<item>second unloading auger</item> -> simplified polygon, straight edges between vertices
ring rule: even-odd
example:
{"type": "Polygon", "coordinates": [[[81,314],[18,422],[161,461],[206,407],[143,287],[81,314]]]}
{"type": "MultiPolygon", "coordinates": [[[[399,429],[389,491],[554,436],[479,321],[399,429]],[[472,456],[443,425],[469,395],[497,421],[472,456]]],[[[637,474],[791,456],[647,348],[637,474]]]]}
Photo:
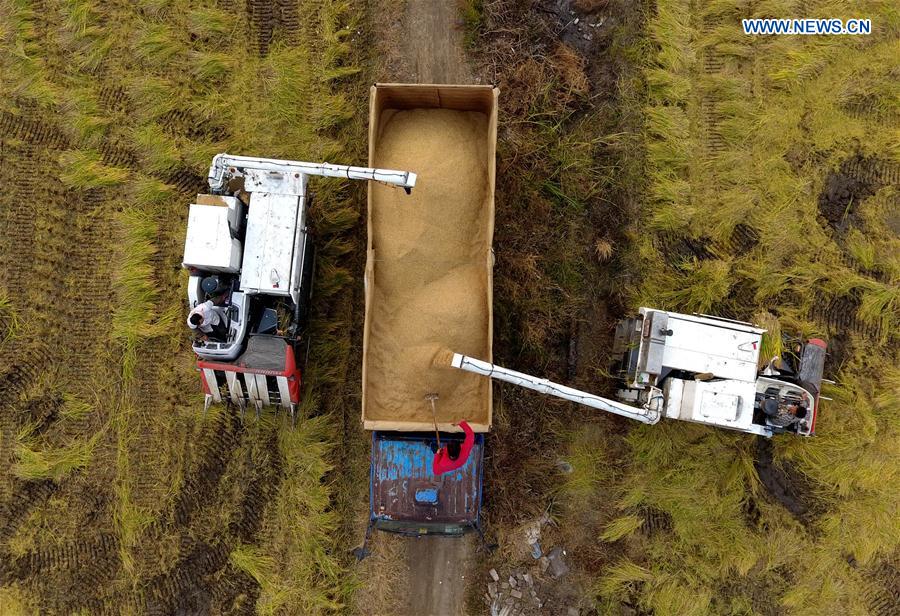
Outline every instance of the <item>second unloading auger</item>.
{"type": "Polygon", "coordinates": [[[641,407],[632,406],[604,398],[544,379],[501,367],[494,364],[460,354],[454,353],[451,362],[452,367],[495,379],[505,381],[526,388],[636,420],[650,425],[659,422],[663,399],[661,394],[652,397],[641,407]]]}

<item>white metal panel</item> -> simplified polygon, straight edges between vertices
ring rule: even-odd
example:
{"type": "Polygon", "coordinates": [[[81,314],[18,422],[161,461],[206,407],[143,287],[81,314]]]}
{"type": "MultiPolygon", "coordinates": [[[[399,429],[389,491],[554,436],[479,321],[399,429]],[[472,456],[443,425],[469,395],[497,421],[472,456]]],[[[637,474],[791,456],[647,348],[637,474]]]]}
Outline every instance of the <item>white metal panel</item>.
{"type": "Polygon", "coordinates": [[[736,421],[741,411],[741,404],[742,400],[740,396],[733,393],[715,391],[707,389],[701,392],[699,411],[702,416],[715,420],[722,421],[736,421]]]}
{"type": "Polygon", "coordinates": [[[684,392],[682,398],[682,407],[679,418],[707,424],[745,430],[751,426],[755,399],[755,384],[736,380],[724,380],[720,381],[684,381],[684,392]]]}
{"type": "Polygon", "coordinates": [[[245,245],[242,267],[241,286],[244,291],[275,295],[289,295],[293,261],[295,236],[300,198],[296,196],[267,193],[252,193],[249,207],[245,245]]]}
{"type": "Polygon", "coordinates": [[[261,374],[255,374],[256,382],[257,396],[262,402],[264,406],[268,406],[270,403],[268,392],[268,388],[266,380],[266,376],[261,374]]]}
{"type": "Polygon", "coordinates": [[[230,394],[232,401],[240,407],[244,404],[243,392],[240,380],[238,377],[238,373],[231,371],[227,371],[225,372],[230,394]]]}
{"type": "Polygon", "coordinates": [[[714,321],[707,323],[701,322],[696,318],[684,318],[680,315],[669,313],[668,327],[672,334],[666,337],[663,365],[667,367],[699,373],[711,373],[719,378],[732,379],[755,382],[761,337],[760,329],[714,321]]]}
{"type": "Polygon", "coordinates": [[[205,367],[202,371],[208,388],[214,402],[219,403],[221,402],[221,397],[214,370],[205,367]]]}
{"type": "MultiPolygon", "coordinates": [[[[670,378],[665,381],[664,388],[664,392],[666,400],[665,413],[666,417],[672,419],[682,419],[681,415],[682,409],[682,400],[685,380],[676,378],[670,378]]],[[[691,418],[689,413],[684,419],[691,418]]]]}
{"type": "Polygon", "coordinates": [[[291,399],[288,378],[283,376],[278,376],[277,381],[281,402],[281,406],[285,409],[289,409],[291,405],[291,399]]]}
{"type": "Polygon", "coordinates": [[[232,238],[228,223],[229,207],[191,204],[189,214],[183,261],[184,267],[194,267],[204,270],[225,273],[235,273],[239,271],[241,256],[241,246],[238,240],[232,238]]]}
{"type": "Polygon", "coordinates": [[[248,397],[250,403],[253,404],[260,400],[257,384],[257,381],[254,374],[250,373],[243,373],[248,397]]]}

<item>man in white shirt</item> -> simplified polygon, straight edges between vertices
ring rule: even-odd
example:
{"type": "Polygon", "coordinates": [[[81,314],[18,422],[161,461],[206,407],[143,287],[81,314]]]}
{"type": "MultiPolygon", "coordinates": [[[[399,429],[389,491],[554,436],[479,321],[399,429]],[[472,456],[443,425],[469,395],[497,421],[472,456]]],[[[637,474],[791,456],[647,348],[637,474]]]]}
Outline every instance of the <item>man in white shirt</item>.
{"type": "Polygon", "coordinates": [[[197,305],[190,313],[187,321],[189,329],[197,329],[204,334],[220,341],[226,341],[228,331],[226,323],[226,316],[225,309],[214,304],[212,299],[197,305]]]}

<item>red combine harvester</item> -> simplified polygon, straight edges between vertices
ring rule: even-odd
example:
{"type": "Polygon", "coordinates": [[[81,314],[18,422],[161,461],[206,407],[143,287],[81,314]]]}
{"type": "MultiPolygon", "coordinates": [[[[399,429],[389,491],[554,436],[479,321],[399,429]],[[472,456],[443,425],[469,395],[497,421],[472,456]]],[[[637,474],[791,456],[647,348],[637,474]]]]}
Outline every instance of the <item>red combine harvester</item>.
{"type": "Polygon", "coordinates": [[[306,345],[301,338],[309,312],[313,283],[314,247],[307,230],[308,180],[310,176],[376,181],[401,187],[409,193],[417,181],[415,173],[371,168],[228,155],[223,153],[214,157],[208,179],[211,194],[200,194],[190,207],[183,262],[190,274],[187,291],[190,308],[216,313],[216,328],[199,334],[191,346],[197,356],[206,409],[211,403],[232,402],[243,411],[251,405],[258,415],[263,407],[272,406],[289,411],[293,424],[301,390],[300,347],[306,345]]]}

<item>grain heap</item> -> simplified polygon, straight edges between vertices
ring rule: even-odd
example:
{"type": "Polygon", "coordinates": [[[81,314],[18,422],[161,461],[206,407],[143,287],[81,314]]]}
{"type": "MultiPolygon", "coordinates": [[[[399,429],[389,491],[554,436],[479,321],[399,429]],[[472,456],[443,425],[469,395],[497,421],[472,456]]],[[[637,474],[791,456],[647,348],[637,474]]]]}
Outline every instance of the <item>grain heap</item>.
{"type": "Polygon", "coordinates": [[[373,188],[371,231],[375,256],[367,366],[367,418],[373,420],[431,422],[431,411],[424,398],[427,393],[439,393],[438,422],[447,423],[465,419],[472,423],[487,423],[487,401],[489,381],[476,375],[432,366],[433,357],[444,348],[478,357],[488,356],[488,236],[487,119],[484,114],[443,109],[418,109],[406,111],[387,110],[383,113],[374,161],[378,167],[415,170],[420,176],[411,196],[379,184],[373,188]]]}

